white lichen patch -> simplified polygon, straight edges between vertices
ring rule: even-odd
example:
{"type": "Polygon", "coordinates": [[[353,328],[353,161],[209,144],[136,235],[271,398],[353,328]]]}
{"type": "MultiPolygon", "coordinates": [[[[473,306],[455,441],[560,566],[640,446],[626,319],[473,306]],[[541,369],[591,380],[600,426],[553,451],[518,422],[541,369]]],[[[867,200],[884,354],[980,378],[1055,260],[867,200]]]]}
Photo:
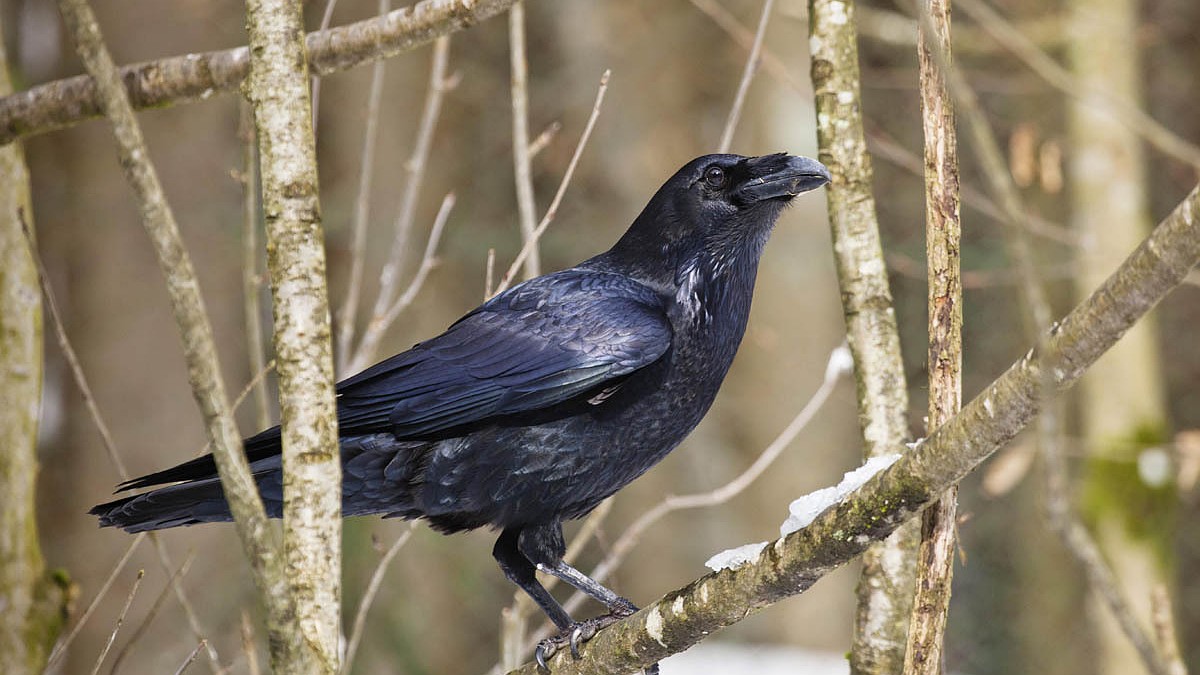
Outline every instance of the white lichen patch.
{"type": "Polygon", "coordinates": [[[650,610],[646,620],[646,630],[649,635],[665,648],[668,645],[665,643],[663,630],[664,626],[663,618],[657,605],[650,610]]]}
{"type": "Polygon", "coordinates": [[[684,600],[683,596],[679,596],[673,601],[672,606],[672,612],[675,614],[682,614],[684,611],[684,600]]]}

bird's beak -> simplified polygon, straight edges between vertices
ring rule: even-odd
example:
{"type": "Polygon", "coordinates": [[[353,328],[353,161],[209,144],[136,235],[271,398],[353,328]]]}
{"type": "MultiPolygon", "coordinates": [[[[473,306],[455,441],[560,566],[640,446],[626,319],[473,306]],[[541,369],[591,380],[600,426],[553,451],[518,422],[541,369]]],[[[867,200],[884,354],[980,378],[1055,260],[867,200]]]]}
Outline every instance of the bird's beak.
{"type": "Polygon", "coordinates": [[[831,178],[829,171],[822,163],[806,157],[779,155],[770,155],[750,160],[751,167],[761,169],[764,173],[746,182],[742,188],[743,193],[752,201],[783,198],[788,199],[820,187],[830,182],[831,178]]]}

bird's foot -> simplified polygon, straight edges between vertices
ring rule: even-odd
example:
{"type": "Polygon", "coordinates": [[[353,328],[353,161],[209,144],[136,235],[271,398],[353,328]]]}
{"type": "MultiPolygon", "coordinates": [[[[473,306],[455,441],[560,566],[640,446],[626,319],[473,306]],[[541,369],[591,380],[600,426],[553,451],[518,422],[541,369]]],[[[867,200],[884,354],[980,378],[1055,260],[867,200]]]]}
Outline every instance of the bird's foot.
{"type": "MultiPolygon", "coordinates": [[[[542,672],[549,672],[547,661],[563,648],[568,646],[573,658],[580,659],[579,646],[593,637],[602,629],[635,613],[638,608],[625,598],[619,598],[620,602],[610,606],[610,613],[579,622],[574,622],[559,634],[542,640],[535,649],[535,659],[542,672]]],[[[658,670],[656,665],[647,671],[649,675],[657,675],[658,670]]]]}

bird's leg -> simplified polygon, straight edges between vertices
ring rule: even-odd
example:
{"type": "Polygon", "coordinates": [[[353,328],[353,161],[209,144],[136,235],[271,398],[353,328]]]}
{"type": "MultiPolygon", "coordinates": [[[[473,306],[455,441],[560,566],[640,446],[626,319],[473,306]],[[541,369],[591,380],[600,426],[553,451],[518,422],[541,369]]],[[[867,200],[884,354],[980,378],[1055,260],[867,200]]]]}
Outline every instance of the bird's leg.
{"type": "MultiPolygon", "coordinates": [[[[604,604],[610,610],[607,614],[580,622],[573,622],[565,629],[559,624],[560,633],[539,643],[535,651],[535,657],[541,669],[546,670],[546,660],[564,646],[569,646],[572,656],[579,658],[578,646],[595,636],[598,631],[636,612],[638,608],[629,601],[587,576],[564,561],[565,545],[560,523],[523,527],[516,542],[520,553],[540,571],[553,575],[580,591],[604,604]]],[[[657,663],[646,671],[654,675],[658,672],[657,663]]]]}
{"type": "Polygon", "coordinates": [[[518,547],[519,528],[507,528],[502,532],[493,549],[493,555],[506,577],[528,594],[557,627],[561,631],[567,632],[574,623],[566,611],[536,579],[534,564],[522,554],[518,547]]]}

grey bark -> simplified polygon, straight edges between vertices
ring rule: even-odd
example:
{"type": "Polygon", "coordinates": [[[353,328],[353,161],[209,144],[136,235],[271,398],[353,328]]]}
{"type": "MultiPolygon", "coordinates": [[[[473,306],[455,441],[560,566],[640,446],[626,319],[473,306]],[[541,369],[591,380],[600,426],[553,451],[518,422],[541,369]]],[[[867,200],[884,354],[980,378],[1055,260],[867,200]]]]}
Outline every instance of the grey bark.
{"type": "MultiPolygon", "coordinates": [[[[41,551],[35,511],[35,490],[38,472],[37,441],[43,373],[41,293],[26,228],[31,216],[29,175],[21,145],[13,144],[0,148],[0,608],[0,672],[21,675],[40,673],[66,619],[67,582],[63,574],[47,571],[41,551]]],[[[0,94],[12,91],[6,52],[0,43],[0,94]]]]}
{"type": "Polygon", "coordinates": [[[337,429],[333,363],[323,230],[320,216],[315,143],[301,5],[297,0],[251,0],[247,5],[251,66],[246,92],[253,106],[261,159],[263,203],[274,314],[274,342],[279,383],[282,436],[284,554],[301,650],[272,651],[276,672],[316,672],[332,674],[339,671],[341,560],[341,468],[337,429]]]}
{"type": "MultiPolygon", "coordinates": [[[[905,418],[908,402],[896,322],[871,189],[872,171],[862,126],[860,78],[853,1],[811,0],[810,5],[810,42],[820,158],[830,170],[833,180],[827,191],[836,262],[849,343],[854,357],[860,420],[867,458],[891,452],[910,437],[905,418]]],[[[902,671],[915,572],[914,562],[919,534],[915,525],[902,528],[897,536],[864,554],[850,657],[852,673],[889,675],[902,671]]]]}

